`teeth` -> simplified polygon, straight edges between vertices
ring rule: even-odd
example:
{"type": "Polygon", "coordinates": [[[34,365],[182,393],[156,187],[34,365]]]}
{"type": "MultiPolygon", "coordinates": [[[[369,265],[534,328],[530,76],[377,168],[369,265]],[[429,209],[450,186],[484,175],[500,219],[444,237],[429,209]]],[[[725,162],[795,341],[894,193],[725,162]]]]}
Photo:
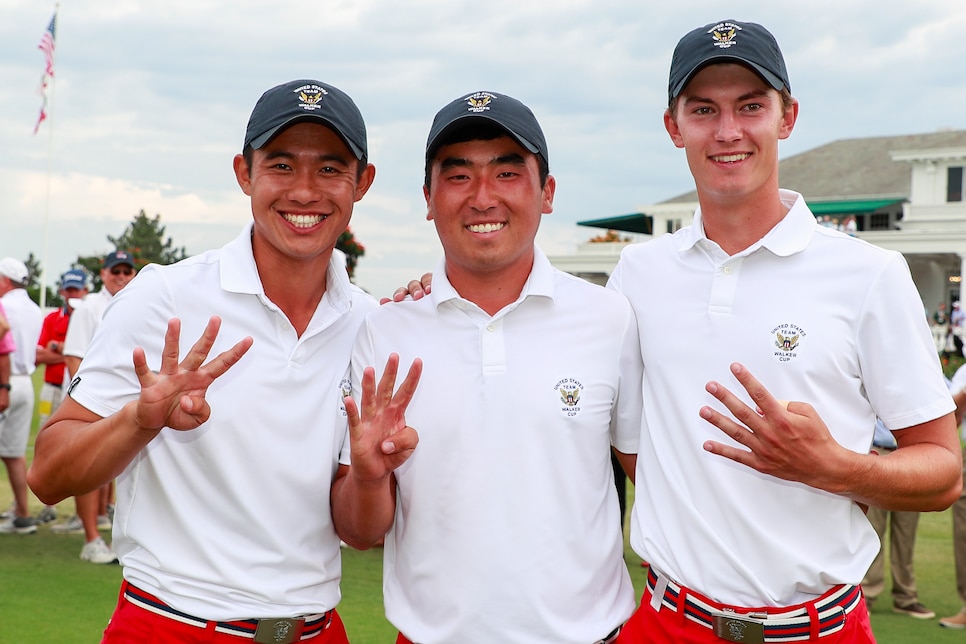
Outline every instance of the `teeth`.
{"type": "Polygon", "coordinates": [[[725,155],[717,156],[712,157],[714,161],[728,163],[740,161],[745,159],[749,157],[749,154],[733,154],[729,155],[725,155]]]}
{"type": "Polygon", "coordinates": [[[505,224],[501,223],[488,223],[484,224],[480,224],[472,225],[468,226],[469,230],[476,233],[486,233],[493,232],[499,230],[503,228],[505,224]]]}
{"type": "Polygon", "coordinates": [[[301,215],[283,214],[284,219],[298,228],[309,228],[317,224],[326,219],[326,216],[320,215],[301,215]]]}

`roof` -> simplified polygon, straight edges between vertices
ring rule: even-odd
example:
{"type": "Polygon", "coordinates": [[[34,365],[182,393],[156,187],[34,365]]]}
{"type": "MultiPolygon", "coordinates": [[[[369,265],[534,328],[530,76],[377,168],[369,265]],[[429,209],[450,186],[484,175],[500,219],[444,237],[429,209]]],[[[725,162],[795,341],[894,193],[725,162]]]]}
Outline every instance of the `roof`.
{"type": "Polygon", "coordinates": [[[578,221],[577,225],[636,233],[648,234],[652,234],[652,228],[653,218],[641,212],[592,220],[578,221]]]}
{"type": "MultiPolygon", "coordinates": [[[[910,150],[923,150],[966,146],[966,130],[949,130],[926,134],[846,139],[838,140],[779,161],[780,186],[803,194],[811,206],[813,200],[888,199],[895,201],[908,198],[911,187],[911,171],[908,163],[893,160],[889,153],[910,150]]],[[[697,202],[697,193],[693,190],[660,203],[697,202]]]]}

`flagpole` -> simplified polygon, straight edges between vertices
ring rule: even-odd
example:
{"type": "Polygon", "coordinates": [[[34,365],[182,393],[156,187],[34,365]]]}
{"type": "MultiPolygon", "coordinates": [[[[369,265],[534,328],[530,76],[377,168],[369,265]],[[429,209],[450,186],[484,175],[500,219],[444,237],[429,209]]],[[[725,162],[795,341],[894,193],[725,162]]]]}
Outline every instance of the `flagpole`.
{"type": "MultiPolygon", "coordinates": [[[[41,271],[39,283],[39,305],[42,310],[46,308],[47,279],[49,237],[49,227],[51,191],[53,128],[55,101],[56,73],[50,75],[50,94],[48,116],[48,147],[47,162],[45,208],[43,228],[41,271]]],[[[59,2],[55,3],[54,19],[55,21],[59,13],[59,2]]],[[[56,49],[51,50],[51,68],[53,68],[53,61],[56,55],[56,49]]]]}

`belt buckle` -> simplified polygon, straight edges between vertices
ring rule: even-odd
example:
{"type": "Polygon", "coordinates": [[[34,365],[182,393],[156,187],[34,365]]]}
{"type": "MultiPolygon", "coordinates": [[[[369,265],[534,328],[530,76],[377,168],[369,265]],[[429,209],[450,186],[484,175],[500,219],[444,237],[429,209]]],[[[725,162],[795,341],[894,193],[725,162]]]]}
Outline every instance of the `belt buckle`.
{"type": "Polygon", "coordinates": [[[261,644],[292,644],[300,634],[305,622],[303,618],[283,618],[271,619],[259,619],[258,623],[254,636],[254,642],[261,644]]]}
{"type": "Polygon", "coordinates": [[[736,614],[717,614],[712,616],[713,629],[716,636],[727,641],[745,643],[764,644],[764,624],[760,621],[736,614]]]}

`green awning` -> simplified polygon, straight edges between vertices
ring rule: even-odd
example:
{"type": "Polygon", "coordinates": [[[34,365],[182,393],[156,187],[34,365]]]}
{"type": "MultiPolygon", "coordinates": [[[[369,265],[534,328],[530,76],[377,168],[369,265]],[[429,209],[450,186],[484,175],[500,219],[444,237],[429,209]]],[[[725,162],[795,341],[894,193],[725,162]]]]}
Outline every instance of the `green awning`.
{"type": "Polygon", "coordinates": [[[653,218],[643,213],[633,213],[629,214],[592,220],[578,221],[578,225],[632,233],[652,234],[652,230],[653,218]]]}
{"type": "Polygon", "coordinates": [[[903,202],[905,199],[896,199],[875,199],[807,202],[808,206],[814,215],[839,215],[872,213],[882,208],[903,202]]]}

